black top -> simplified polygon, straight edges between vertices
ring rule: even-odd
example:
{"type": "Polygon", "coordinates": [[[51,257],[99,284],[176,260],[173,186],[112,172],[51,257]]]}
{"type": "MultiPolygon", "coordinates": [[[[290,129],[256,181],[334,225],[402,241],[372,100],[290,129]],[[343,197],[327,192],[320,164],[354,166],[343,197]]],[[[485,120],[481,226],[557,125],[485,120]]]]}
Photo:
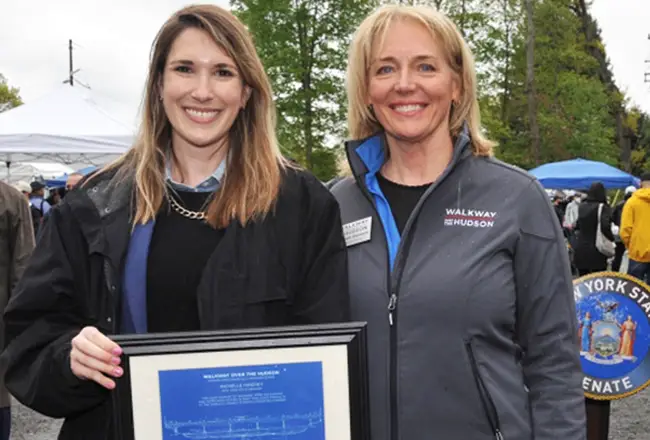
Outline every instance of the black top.
{"type": "Polygon", "coordinates": [[[411,213],[426,190],[431,184],[427,184],[419,186],[409,186],[398,184],[387,179],[378,172],[377,177],[380,188],[387,200],[389,204],[399,232],[401,235],[411,213]]]}
{"type": "MultiPolygon", "coordinates": [[[[165,205],[157,217],[149,250],[147,268],[147,308],[148,332],[171,332],[200,330],[197,297],[197,288],[207,261],[218,244],[223,234],[223,230],[216,230],[202,221],[185,217],[165,205]]],[[[191,211],[200,211],[211,193],[199,192],[176,192],[175,196],[182,206],[191,211]]]]}
{"type": "Polygon", "coordinates": [[[578,232],[574,248],[574,265],[583,273],[589,273],[607,270],[607,257],[600,252],[596,247],[596,242],[597,228],[600,227],[601,231],[606,238],[613,241],[614,237],[611,231],[611,209],[607,204],[603,204],[600,222],[598,225],[598,206],[601,204],[595,201],[586,200],[580,204],[578,209],[579,213],[576,225],[576,229],[578,232]]]}

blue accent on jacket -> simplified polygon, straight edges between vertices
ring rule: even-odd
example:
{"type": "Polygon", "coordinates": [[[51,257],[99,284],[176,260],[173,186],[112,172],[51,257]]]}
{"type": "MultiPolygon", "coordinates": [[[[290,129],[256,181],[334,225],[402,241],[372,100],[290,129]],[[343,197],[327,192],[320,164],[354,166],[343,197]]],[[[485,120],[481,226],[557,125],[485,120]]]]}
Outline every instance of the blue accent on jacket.
{"type": "Polygon", "coordinates": [[[365,183],[368,190],[374,198],[375,206],[383,226],[388,246],[390,269],[393,269],[395,259],[400,242],[401,237],[389,204],[386,198],[380,188],[376,174],[381,168],[385,161],[385,150],[381,134],[367,140],[355,150],[369,171],[365,176],[365,183]]]}
{"type": "MultiPolygon", "coordinates": [[[[147,275],[147,265],[149,248],[155,225],[154,220],[144,224],[137,224],[132,233],[128,246],[123,277],[123,290],[120,333],[125,334],[138,334],[147,333],[147,285],[146,281],[147,275]]],[[[167,176],[175,191],[211,192],[218,191],[220,184],[219,179],[223,177],[225,170],[225,159],[214,174],[196,188],[191,188],[171,181],[171,176],[167,176]]]]}
{"type": "Polygon", "coordinates": [[[147,274],[147,264],[149,247],[153,233],[155,223],[151,221],[145,224],[139,224],[134,228],[127,251],[123,283],[123,291],[120,333],[125,334],[139,334],[147,332],[146,280],[147,274]]]}

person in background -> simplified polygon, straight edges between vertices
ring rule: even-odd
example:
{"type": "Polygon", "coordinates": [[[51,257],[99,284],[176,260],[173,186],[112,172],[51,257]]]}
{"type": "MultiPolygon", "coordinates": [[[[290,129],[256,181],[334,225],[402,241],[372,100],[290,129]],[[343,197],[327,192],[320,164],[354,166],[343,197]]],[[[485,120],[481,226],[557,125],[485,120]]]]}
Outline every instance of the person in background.
{"type": "Polygon", "coordinates": [[[542,187],[530,174],[493,159],[492,144],[481,133],[473,56],[459,31],[449,19],[430,7],[397,5],[381,7],[362,22],[350,46],[347,77],[348,99],[348,127],[353,139],[345,143],[351,174],[331,188],[341,207],[348,248],[352,319],[368,322],[371,433],[373,440],[467,440],[490,439],[543,440],[583,440],[586,434],[584,397],[570,265],[561,226],[542,187]]]}
{"type": "Polygon", "coordinates": [[[574,251],[574,264],[578,270],[580,276],[607,270],[607,261],[608,257],[600,252],[596,246],[596,240],[597,228],[599,227],[604,236],[610,241],[614,241],[614,237],[611,226],[612,222],[611,220],[612,212],[607,200],[605,188],[601,182],[594,182],[588,190],[586,199],[580,204],[576,228],[578,235],[574,251]],[[599,209],[602,205],[599,224],[599,209]]]}
{"type": "Polygon", "coordinates": [[[22,181],[19,181],[14,184],[14,188],[16,189],[24,195],[27,200],[28,200],[32,190],[30,184],[25,181],[21,180],[22,181]]]}
{"type": "Polygon", "coordinates": [[[49,192],[49,196],[46,200],[48,204],[49,203],[50,207],[54,207],[55,206],[60,202],[62,198],[61,194],[62,190],[62,188],[51,188],[49,192]]]}
{"type": "Polygon", "coordinates": [[[572,247],[575,246],[575,227],[577,222],[579,205],[581,200],[581,193],[575,193],[569,198],[570,200],[566,207],[563,222],[563,229],[569,243],[572,247]]]}
{"type": "Polygon", "coordinates": [[[51,206],[45,199],[45,190],[46,186],[41,182],[37,181],[34,181],[30,183],[31,192],[29,197],[31,204],[37,208],[41,212],[43,217],[51,210],[51,206]]]}
{"type": "Polygon", "coordinates": [[[629,262],[628,273],[633,276],[647,283],[650,282],[650,172],[646,172],[640,176],[641,184],[639,189],[635,191],[626,203],[623,209],[621,220],[620,235],[621,239],[628,251],[629,257],[629,262]]]}
{"type": "Polygon", "coordinates": [[[566,207],[563,222],[563,227],[570,231],[574,229],[577,221],[578,215],[578,208],[581,200],[581,196],[578,192],[569,197],[569,202],[566,207]]]}
{"type": "Polygon", "coordinates": [[[565,211],[567,204],[566,198],[563,192],[557,190],[553,196],[552,201],[555,213],[560,225],[561,225],[562,227],[565,215],[565,211]]]}
{"type": "Polygon", "coordinates": [[[31,192],[29,198],[29,202],[33,228],[35,235],[38,239],[41,227],[45,217],[51,210],[51,205],[45,198],[45,186],[42,182],[36,181],[30,182],[31,192]]]}
{"type": "Polygon", "coordinates": [[[622,241],[620,235],[620,231],[623,208],[625,204],[636,190],[636,187],[632,186],[628,186],[624,192],[624,198],[616,204],[612,212],[612,224],[613,234],[615,238],[616,245],[614,258],[612,262],[612,271],[619,271],[625,251],[625,245],[622,241]]]}
{"type": "Polygon", "coordinates": [[[73,172],[68,177],[66,181],[65,190],[68,191],[72,190],[83,178],[84,177],[81,173],[73,172]]]}
{"type": "Polygon", "coordinates": [[[0,359],[7,366],[6,383],[12,394],[27,406],[51,417],[65,418],[58,440],[114,440],[112,394],[121,375],[121,348],[107,335],[181,332],[319,324],[349,320],[347,259],[339,208],[334,197],[315,176],[283,159],[275,134],[275,109],[271,87],[248,30],[231,12],[214,5],[187,6],[171,16],[158,33],[152,49],[139,139],[121,159],[90,176],[67,195],[46,220],[36,251],[5,313],[7,344],[0,359]]]}
{"type": "MultiPolygon", "coordinates": [[[[24,195],[4,182],[0,181],[0,313],[4,311],[6,306],[14,291],[16,284],[21,277],[34,247],[34,236],[28,203],[24,195]]],[[[10,440],[11,421],[10,396],[4,385],[4,374],[0,374],[0,440],[10,440]]],[[[4,323],[1,314],[0,315],[0,347],[5,344],[4,323]]]]}

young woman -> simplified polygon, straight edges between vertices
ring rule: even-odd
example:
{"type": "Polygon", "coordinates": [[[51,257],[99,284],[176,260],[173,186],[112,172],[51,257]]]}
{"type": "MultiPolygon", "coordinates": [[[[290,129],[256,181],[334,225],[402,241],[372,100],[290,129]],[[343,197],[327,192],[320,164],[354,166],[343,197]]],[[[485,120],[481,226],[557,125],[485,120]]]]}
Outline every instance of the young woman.
{"type": "Polygon", "coordinates": [[[246,28],[230,13],[215,6],[191,6],[176,13],[163,25],[153,46],[140,138],[125,156],[87,180],[50,213],[38,247],[5,316],[7,346],[1,357],[7,367],[6,381],[11,393],[26,405],[46,415],[66,418],[59,439],[113,439],[109,393],[120,374],[120,347],[106,335],[121,333],[169,332],[334,322],[348,319],[347,264],[338,204],[324,186],[314,177],[287,164],[280,155],[274,131],[274,107],[269,83],[246,28]]]}
{"type": "Polygon", "coordinates": [[[567,253],[558,221],[542,188],[531,176],[492,158],[492,144],[481,135],[473,58],[460,33],[450,20],[429,7],[390,6],[377,10],[361,24],[350,48],[348,79],[349,129],[354,139],[346,145],[352,176],[335,184],[333,191],[340,203],[346,229],[350,270],[350,290],[353,319],[368,321],[372,440],[424,439],[575,440],[585,439],[585,409],[578,352],[576,318],[567,253]]]}

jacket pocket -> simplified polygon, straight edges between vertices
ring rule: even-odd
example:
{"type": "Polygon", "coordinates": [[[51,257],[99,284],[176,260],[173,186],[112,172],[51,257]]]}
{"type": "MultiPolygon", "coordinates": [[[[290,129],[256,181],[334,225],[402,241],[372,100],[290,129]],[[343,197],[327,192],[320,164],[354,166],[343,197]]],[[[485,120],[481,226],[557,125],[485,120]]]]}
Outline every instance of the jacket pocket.
{"type": "Polygon", "coordinates": [[[471,341],[466,341],[465,345],[472,372],[474,377],[481,403],[496,440],[505,440],[501,430],[500,422],[496,406],[481,376],[471,343],[471,341]]]}

